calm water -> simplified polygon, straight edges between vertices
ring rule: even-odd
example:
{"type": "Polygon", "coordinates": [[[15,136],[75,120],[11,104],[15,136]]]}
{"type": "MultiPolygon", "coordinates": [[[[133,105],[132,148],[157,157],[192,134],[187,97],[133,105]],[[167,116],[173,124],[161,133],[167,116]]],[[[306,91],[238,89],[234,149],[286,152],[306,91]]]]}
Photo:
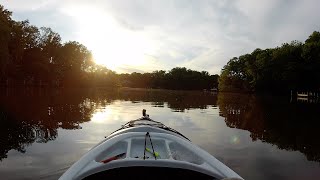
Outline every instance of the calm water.
{"type": "Polygon", "coordinates": [[[260,96],[241,94],[212,94],[200,92],[129,90],[114,91],[98,90],[64,90],[54,91],[35,89],[18,90],[14,89],[0,89],[0,179],[56,179],[69,167],[94,145],[129,120],[140,118],[142,109],[146,109],[150,117],[175,129],[190,138],[192,142],[198,145],[230,167],[246,179],[300,179],[320,179],[320,128],[320,105],[295,102],[290,102],[290,98],[282,97],[260,96]]]}

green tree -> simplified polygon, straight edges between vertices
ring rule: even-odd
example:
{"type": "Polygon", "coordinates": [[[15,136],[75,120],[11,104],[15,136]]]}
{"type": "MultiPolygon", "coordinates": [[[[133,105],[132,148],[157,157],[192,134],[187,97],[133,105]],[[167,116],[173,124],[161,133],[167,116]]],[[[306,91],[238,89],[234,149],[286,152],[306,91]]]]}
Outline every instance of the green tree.
{"type": "Polygon", "coordinates": [[[223,91],[254,91],[275,92],[279,92],[283,93],[291,90],[308,89],[319,89],[320,79],[320,32],[313,32],[304,44],[297,41],[293,41],[290,43],[285,43],[280,47],[275,47],[277,48],[263,50],[259,49],[254,50],[251,54],[247,54],[233,58],[224,66],[219,79],[219,89],[223,91]]]}

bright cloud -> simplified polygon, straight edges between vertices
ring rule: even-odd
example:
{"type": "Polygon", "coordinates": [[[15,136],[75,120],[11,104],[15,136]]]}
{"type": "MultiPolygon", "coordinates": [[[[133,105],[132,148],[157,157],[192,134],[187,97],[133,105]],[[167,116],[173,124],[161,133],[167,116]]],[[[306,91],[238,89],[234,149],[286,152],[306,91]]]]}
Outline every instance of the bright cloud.
{"type": "Polygon", "coordinates": [[[205,70],[211,73],[220,73],[220,69],[233,57],[252,52],[256,48],[266,48],[278,46],[285,42],[296,40],[304,41],[314,30],[320,31],[318,7],[320,7],[320,1],[316,0],[293,1],[277,0],[265,0],[261,1],[249,0],[226,0],[216,1],[204,0],[200,1],[194,0],[113,0],[108,1],[70,0],[31,0],[27,1],[15,0],[0,0],[0,3],[10,10],[14,11],[14,18],[20,20],[29,19],[31,23],[40,26],[50,26],[61,35],[64,41],[76,40],[86,45],[97,57],[97,61],[103,63],[105,58],[112,62],[105,62],[107,66],[121,72],[144,71],[150,71],[162,69],[168,70],[178,65],[197,70],[205,70]]]}

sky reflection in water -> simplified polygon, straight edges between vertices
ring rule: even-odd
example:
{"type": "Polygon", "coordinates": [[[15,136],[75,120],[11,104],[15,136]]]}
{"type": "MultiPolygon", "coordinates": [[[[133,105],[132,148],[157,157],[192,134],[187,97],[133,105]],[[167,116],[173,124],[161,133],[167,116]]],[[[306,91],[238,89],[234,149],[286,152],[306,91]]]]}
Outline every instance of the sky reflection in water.
{"type": "Polygon", "coordinates": [[[319,159],[320,155],[317,131],[317,111],[318,105],[291,103],[284,98],[272,99],[250,95],[232,94],[222,94],[217,95],[199,92],[157,91],[132,90],[120,91],[92,91],[70,90],[51,92],[34,90],[22,91],[13,90],[1,96],[1,119],[3,123],[1,130],[2,139],[0,149],[0,176],[12,179],[36,179],[40,178],[51,179],[56,179],[71,165],[93,146],[129,120],[135,119],[141,116],[141,110],[146,109],[150,117],[167,125],[179,131],[201,147],[213,155],[247,179],[318,179],[320,175],[319,159]],[[305,117],[303,124],[296,119],[305,117]]]}

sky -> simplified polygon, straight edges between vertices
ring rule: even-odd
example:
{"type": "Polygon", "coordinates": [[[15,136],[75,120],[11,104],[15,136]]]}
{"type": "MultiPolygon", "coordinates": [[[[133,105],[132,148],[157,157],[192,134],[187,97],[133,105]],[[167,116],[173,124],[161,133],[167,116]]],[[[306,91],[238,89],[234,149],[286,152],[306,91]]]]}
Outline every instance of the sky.
{"type": "Polygon", "coordinates": [[[63,42],[72,41],[77,41],[83,44],[92,52],[97,63],[104,65],[108,68],[120,73],[143,72],[151,72],[155,70],[169,70],[175,67],[185,67],[199,71],[207,71],[211,74],[220,74],[222,67],[232,58],[251,52],[257,48],[272,48],[293,40],[304,42],[313,31],[320,31],[320,14],[318,10],[320,4],[320,0],[179,0],[53,0],[0,0],[0,4],[12,11],[14,20],[29,20],[31,24],[41,27],[43,26],[50,27],[61,35],[63,42]]]}

